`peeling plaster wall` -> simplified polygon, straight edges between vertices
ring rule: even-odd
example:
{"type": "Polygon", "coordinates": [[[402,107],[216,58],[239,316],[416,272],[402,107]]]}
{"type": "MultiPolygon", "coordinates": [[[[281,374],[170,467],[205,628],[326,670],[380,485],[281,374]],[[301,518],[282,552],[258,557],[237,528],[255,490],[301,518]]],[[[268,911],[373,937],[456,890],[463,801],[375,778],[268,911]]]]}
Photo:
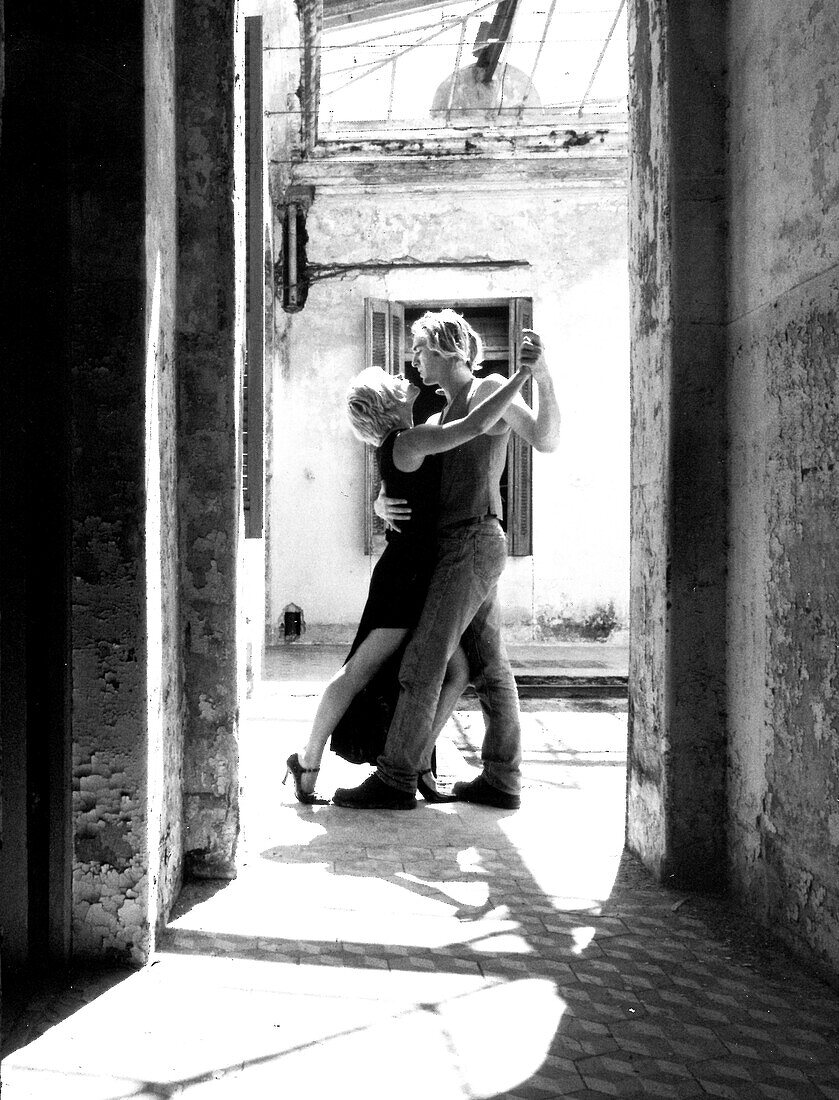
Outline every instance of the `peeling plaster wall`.
{"type": "Polygon", "coordinates": [[[186,721],[184,775],[185,846],[188,872],[205,877],[233,875],[238,828],[238,703],[241,675],[237,643],[237,592],[241,574],[241,504],[238,490],[241,374],[244,339],[243,303],[235,288],[244,285],[243,154],[243,83],[241,79],[244,23],[236,18],[234,0],[190,0],[177,8],[178,76],[178,147],[179,245],[177,343],[179,382],[179,468],[180,544],[186,721]]]}
{"type": "Polygon", "coordinates": [[[632,283],[631,310],[632,443],[631,450],[631,633],[629,679],[628,845],[660,876],[665,857],[664,769],[660,743],[666,724],[666,657],[669,482],[667,476],[670,408],[671,260],[672,245],[668,195],[670,164],[665,25],[663,8],[652,0],[636,0],[628,9],[630,80],[630,125],[629,264],[632,283]]]}
{"type": "Polygon", "coordinates": [[[717,889],[724,887],[726,498],[725,375],[725,189],[724,0],[695,5],[639,0],[630,7],[631,113],[631,275],[633,282],[632,632],[630,666],[630,721],[628,842],[658,876],[687,886],[717,889]]]}
{"type": "MultiPolygon", "coordinates": [[[[291,601],[304,608],[309,641],[346,641],[353,636],[366,595],[373,560],[363,554],[364,453],[346,422],[344,400],[347,382],[365,364],[364,298],[374,297],[405,301],[533,297],[535,323],[547,344],[564,417],[559,454],[534,455],[534,557],[509,559],[500,587],[509,636],[532,639],[535,619],[561,614],[582,619],[598,605],[612,602],[625,621],[628,601],[628,286],[626,274],[626,190],[619,170],[613,180],[517,182],[509,187],[494,180],[434,181],[433,164],[418,162],[414,181],[371,187],[349,181],[329,182],[330,163],[321,166],[307,223],[309,261],[316,264],[383,263],[409,258],[418,265],[376,272],[354,271],[312,284],[304,311],[285,317],[285,334],[274,360],[271,432],[268,637],[276,641],[284,607],[291,601]],[[470,260],[521,260],[512,269],[469,268],[470,260]],[[453,269],[433,266],[442,259],[464,264],[453,269]]],[[[386,161],[377,170],[386,177],[386,161]]]]}
{"type": "Polygon", "coordinates": [[[75,847],[73,882],[73,951],[76,956],[118,955],[142,961],[148,948],[148,859],[145,828],[147,748],[144,519],[145,442],[145,220],[143,24],[142,12],[121,10],[99,20],[88,45],[106,65],[118,65],[122,77],[103,93],[100,65],[75,70],[72,140],[80,170],[72,196],[71,307],[73,534],[73,802],[75,847]]]}
{"type": "Polygon", "coordinates": [[[80,173],[72,210],[73,368],[73,806],[74,814],[73,951],[76,956],[114,955],[143,962],[153,941],[154,927],[166,917],[181,882],[182,707],[177,562],[176,400],[174,358],[176,216],[173,1],[154,0],[142,14],[119,12],[95,25],[101,57],[119,59],[123,80],[103,94],[100,68],[77,80],[73,137],[80,166],[96,161],[97,173],[80,173]]]}
{"type": "Polygon", "coordinates": [[[839,70],[835,8],[828,2],[801,0],[770,7],[755,0],[735,6],[730,33],[730,280],[731,580],[729,602],[729,853],[733,887],[761,919],[836,975],[839,967],[839,611],[836,575],[839,546],[839,471],[836,464],[839,435],[839,70]]]}
{"type": "Polygon", "coordinates": [[[157,786],[159,819],[173,825],[168,880],[157,894],[164,907],[176,888],[179,806],[176,746],[180,714],[176,611],[173,339],[175,219],[172,1],[154,0],[146,5],[78,6],[59,19],[33,5],[6,6],[14,39],[14,64],[4,114],[3,203],[4,304],[15,321],[4,340],[3,533],[18,544],[12,564],[3,545],[3,580],[18,587],[14,606],[3,596],[3,741],[15,734],[16,795],[14,832],[7,829],[5,859],[14,858],[16,877],[2,873],[4,965],[66,963],[69,957],[141,962],[147,957],[155,916],[156,838],[149,847],[147,820],[157,786]],[[10,696],[9,672],[20,675],[21,699],[10,696]],[[160,766],[149,782],[149,749],[155,744],[160,766]],[[10,724],[9,702],[19,703],[21,723],[10,724]],[[11,899],[17,908],[14,928],[6,920],[11,899]]]}
{"type": "Polygon", "coordinates": [[[263,18],[263,87],[267,148],[273,160],[269,183],[269,192],[275,204],[280,202],[290,182],[293,161],[302,151],[302,118],[300,104],[303,77],[301,63],[302,28],[298,5],[289,0],[263,5],[257,0],[248,0],[248,7],[260,7],[263,18]]]}

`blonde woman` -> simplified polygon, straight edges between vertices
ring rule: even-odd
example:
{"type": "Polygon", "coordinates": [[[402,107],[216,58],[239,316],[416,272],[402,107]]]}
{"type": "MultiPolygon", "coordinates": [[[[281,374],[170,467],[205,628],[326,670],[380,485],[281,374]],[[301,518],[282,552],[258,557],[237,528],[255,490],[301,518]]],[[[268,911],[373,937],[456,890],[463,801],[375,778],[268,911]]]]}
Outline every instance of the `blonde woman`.
{"type": "MultiPolygon", "coordinates": [[[[402,378],[371,367],[361,372],[350,386],[346,403],[351,426],[358,439],[377,447],[377,459],[386,494],[405,502],[399,522],[390,524],[385,551],[374,569],[358,632],[345,664],[329,682],[320,701],[306,746],[288,758],[286,778],[292,774],[296,799],[305,804],[321,801],[313,792],[325,745],[333,733],[333,749],[352,762],[374,762],[382,747],[399,688],[397,671],[405,643],[422,610],[435,558],[440,468],[435,456],[458,447],[491,428],[504,413],[530,373],[527,364],[489,397],[460,419],[441,424],[413,425],[413,405],[421,389],[402,378]],[[381,688],[363,701],[358,697],[376,677],[381,688]],[[351,722],[353,700],[362,713],[351,722]]],[[[458,648],[450,660],[440,693],[434,727],[438,734],[469,679],[465,654],[458,648]]],[[[427,801],[443,800],[434,787],[429,755],[419,763],[418,790],[427,801]]],[[[480,357],[480,339],[470,328],[468,342],[456,352],[470,362],[480,357]]]]}

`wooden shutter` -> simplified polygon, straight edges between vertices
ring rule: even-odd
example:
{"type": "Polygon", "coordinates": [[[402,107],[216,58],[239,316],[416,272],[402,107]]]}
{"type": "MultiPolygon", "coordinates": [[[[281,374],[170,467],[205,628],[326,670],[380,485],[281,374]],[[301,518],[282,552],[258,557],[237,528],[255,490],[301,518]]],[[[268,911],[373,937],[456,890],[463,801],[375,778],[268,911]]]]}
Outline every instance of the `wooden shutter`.
{"type": "Polygon", "coordinates": [[[404,370],[405,362],[405,311],[402,303],[390,302],[389,307],[391,342],[390,351],[391,373],[398,374],[404,370]]]}
{"type": "Polygon", "coordinates": [[[262,42],[262,16],[245,18],[245,137],[246,181],[245,200],[246,222],[246,341],[242,401],[242,490],[246,538],[261,538],[263,531],[263,423],[264,311],[263,122],[262,42]]]}
{"type": "Polygon", "coordinates": [[[384,299],[367,298],[365,305],[366,366],[379,366],[385,370],[391,369],[390,338],[390,303],[384,299]]]}
{"type": "MultiPolygon", "coordinates": [[[[532,534],[532,447],[512,432],[508,448],[508,466],[507,531],[508,553],[512,556],[529,556],[533,553],[532,534]]],[[[515,298],[510,300],[509,350],[510,369],[512,373],[518,368],[522,328],[532,328],[532,300],[528,298],[515,298]]],[[[522,395],[528,404],[532,404],[532,383],[529,378],[522,390],[522,395]]]]}
{"type": "MultiPolygon", "coordinates": [[[[392,304],[385,300],[368,298],[365,303],[366,366],[377,366],[393,372],[392,304]]],[[[378,553],[384,548],[385,527],[383,521],[373,512],[373,504],[379,492],[380,484],[374,447],[367,445],[365,449],[364,504],[364,553],[369,556],[378,553]]],[[[402,314],[404,329],[404,310],[402,314]]]]}

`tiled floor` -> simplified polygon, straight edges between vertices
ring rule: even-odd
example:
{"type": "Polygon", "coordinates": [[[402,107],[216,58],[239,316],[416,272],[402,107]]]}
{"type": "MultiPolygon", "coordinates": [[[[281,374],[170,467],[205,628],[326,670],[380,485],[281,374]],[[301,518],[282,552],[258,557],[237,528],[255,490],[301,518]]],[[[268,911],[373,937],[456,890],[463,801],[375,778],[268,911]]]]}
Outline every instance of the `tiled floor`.
{"type": "MultiPolygon", "coordinates": [[[[312,683],[291,696],[263,695],[250,707],[243,746],[246,820],[240,877],[234,883],[194,885],[185,890],[155,965],[127,976],[86,976],[48,1008],[45,996],[27,1022],[52,1028],[6,1057],[2,1100],[108,1100],[178,1096],[238,1100],[287,1097],[379,1100],[588,1097],[839,1097],[839,996],[736,924],[721,904],[657,888],[622,850],[625,708],[614,702],[601,709],[545,702],[525,704],[525,804],[514,814],[463,805],[424,806],[411,813],[355,812],[327,806],[300,808],[278,783],[283,759],[301,740],[316,697],[312,683]]],[[[468,770],[480,732],[480,714],[465,710],[457,714],[441,757],[443,771],[456,775],[468,770]]],[[[357,771],[331,759],[322,776],[322,790],[359,778],[357,771]]]]}

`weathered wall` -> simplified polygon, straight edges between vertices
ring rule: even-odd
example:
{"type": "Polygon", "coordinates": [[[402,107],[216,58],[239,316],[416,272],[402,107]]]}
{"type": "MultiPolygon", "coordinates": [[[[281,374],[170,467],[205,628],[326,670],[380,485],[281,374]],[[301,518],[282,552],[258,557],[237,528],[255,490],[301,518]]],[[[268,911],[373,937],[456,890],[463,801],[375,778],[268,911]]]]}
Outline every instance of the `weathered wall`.
{"type": "Polygon", "coordinates": [[[189,0],[177,8],[178,78],[178,187],[179,243],[177,345],[179,385],[179,474],[180,544],[186,720],[184,774],[185,846],[188,871],[199,876],[232,875],[238,830],[238,720],[237,587],[239,580],[241,502],[237,487],[240,418],[239,397],[243,341],[243,303],[235,288],[243,286],[243,240],[241,155],[242,82],[240,78],[243,26],[236,21],[234,0],[189,0]]]}
{"type": "Polygon", "coordinates": [[[665,851],[664,780],[661,741],[666,722],[666,653],[668,545],[665,519],[670,497],[666,468],[668,459],[669,389],[671,314],[671,228],[669,218],[669,120],[663,14],[656,5],[638,0],[628,8],[630,101],[629,263],[631,286],[631,367],[632,389],[630,614],[628,807],[627,842],[654,872],[661,874],[665,851]]]}
{"type": "Polygon", "coordinates": [[[75,68],[71,140],[78,168],[72,200],[71,285],[71,356],[73,391],[73,767],[75,834],[73,947],[75,955],[121,954],[141,961],[148,947],[148,863],[145,826],[148,737],[146,697],[148,654],[145,639],[145,313],[146,306],[143,27],[142,11],[110,10],[110,19],[102,12],[86,48],[95,51],[101,64],[75,68]],[[103,72],[120,73],[117,77],[103,82],[103,72]]]}
{"type": "Polygon", "coordinates": [[[302,154],[303,126],[300,103],[303,77],[301,62],[302,26],[297,6],[287,0],[266,5],[259,0],[243,0],[243,9],[249,14],[263,14],[263,88],[267,145],[271,167],[268,189],[273,203],[279,203],[291,181],[292,164],[302,154]]]}
{"type": "Polygon", "coordinates": [[[360,264],[362,268],[313,283],[304,311],[285,317],[285,333],[274,360],[271,431],[268,637],[276,641],[284,607],[291,601],[304,609],[309,640],[343,641],[353,635],[366,595],[372,561],[363,554],[364,450],[350,433],[343,402],[348,381],[365,364],[364,298],[373,297],[404,301],[533,297],[535,324],[548,347],[563,414],[560,454],[533,456],[534,555],[510,559],[500,587],[510,637],[531,639],[538,618],[583,620],[597,607],[612,603],[625,621],[628,601],[628,291],[626,275],[626,196],[620,145],[616,164],[592,160],[588,179],[583,158],[575,158],[579,171],[574,180],[562,179],[563,161],[554,178],[528,182],[525,164],[513,185],[489,175],[462,182],[458,167],[419,162],[413,179],[389,181],[386,159],[374,169],[382,181],[368,185],[364,178],[331,180],[329,161],[309,172],[302,165],[296,178],[314,182],[315,198],[307,220],[309,262],[316,264],[360,264]],[[487,260],[520,262],[512,268],[490,270],[469,264],[487,260]],[[413,266],[388,268],[389,262],[408,260],[413,266]],[[440,259],[463,266],[436,267],[440,259]]]}
{"type": "MultiPolygon", "coordinates": [[[[3,547],[3,580],[20,588],[13,607],[2,593],[3,738],[15,734],[15,829],[3,857],[14,860],[15,878],[3,866],[3,900],[15,900],[14,923],[3,905],[3,932],[9,964],[67,959],[71,947],[76,956],[143,960],[148,949],[157,842],[149,856],[147,824],[157,793],[158,819],[177,825],[180,818],[176,756],[179,704],[175,584],[172,345],[174,300],[173,53],[170,0],[155,0],[143,13],[125,7],[104,12],[75,8],[61,17],[16,3],[11,24],[15,41],[11,111],[4,111],[3,207],[4,303],[17,324],[4,326],[4,367],[3,484],[3,532],[14,515],[15,558],[3,547]],[[16,676],[18,697],[9,692],[8,672],[16,676]],[[164,811],[164,761],[170,772],[164,811]],[[149,772],[152,746],[159,764],[149,772]]],[[[159,894],[165,906],[176,887],[176,874],[159,894]]]]}
{"type": "Polygon", "coordinates": [[[730,154],[730,282],[731,580],[728,607],[729,651],[729,852],[733,889],[793,945],[810,951],[835,974],[839,971],[839,617],[835,564],[839,558],[839,471],[836,464],[839,433],[839,275],[839,41],[833,5],[805,0],[768,7],[756,1],[734,6],[729,36],[730,154]]]}
{"type": "Polygon", "coordinates": [[[657,0],[638,0],[630,6],[631,132],[630,269],[633,282],[632,359],[632,634],[630,667],[629,844],[659,876],[687,884],[721,889],[724,881],[725,609],[725,356],[724,99],[722,81],[724,52],[725,4],[684,5],[657,0]]]}
{"type": "Polygon", "coordinates": [[[156,0],[145,7],[145,86],[146,208],[145,289],[146,355],[145,361],[146,499],[145,546],[148,655],[147,692],[149,743],[148,847],[151,864],[150,895],[150,922],[154,928],[165,920],[180,888],[182,873],[183,694],[179,623],[175,335],[177,218],[175,107],[175,55],[174,0],[156,0]]]}

